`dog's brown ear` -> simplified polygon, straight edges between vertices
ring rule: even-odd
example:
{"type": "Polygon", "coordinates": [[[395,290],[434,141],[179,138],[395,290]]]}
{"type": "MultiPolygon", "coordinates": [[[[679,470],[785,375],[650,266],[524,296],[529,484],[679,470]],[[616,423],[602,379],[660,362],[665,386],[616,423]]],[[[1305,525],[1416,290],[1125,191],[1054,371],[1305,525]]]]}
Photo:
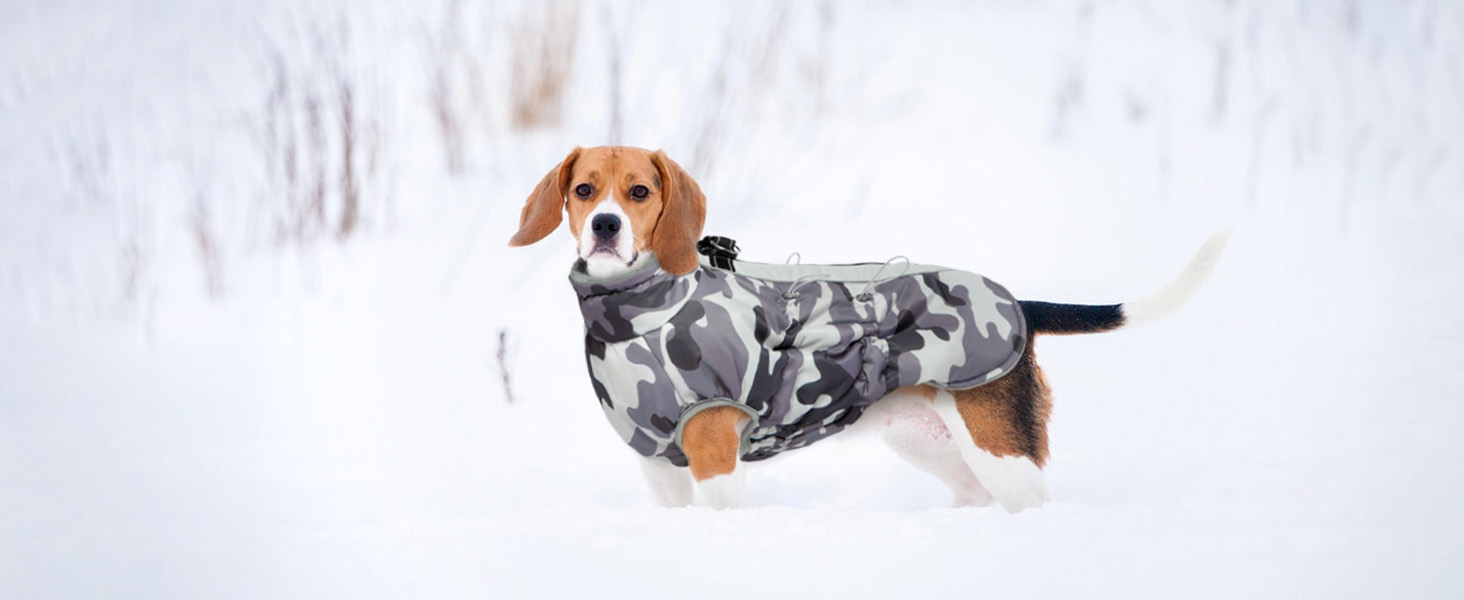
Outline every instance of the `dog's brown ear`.
{"type": "Polygon", "coordinates": [[[559,165],[549,171],[528,197],[522,210],[520,225],[517,233],[509,240],[509,245],[515,247],[529,245],[542,239],[556,229],[563,219],[564,204],[568,185],[573,166],[581,152],[581,148],[575,147],[559,165]]]}
{"type": "Polygon", "coordinates": [[[679,165],[670,159],[663,150],[657,150],[651,158],[661,176],[663,207],[650,241],[650,248],[656,255],[663,269],[669,273],[677,275],[685,274],[695,269],[698,263],[696,244],[701,234],[704,223],[706,208],[705,197],[694,179],[679,165]]]}

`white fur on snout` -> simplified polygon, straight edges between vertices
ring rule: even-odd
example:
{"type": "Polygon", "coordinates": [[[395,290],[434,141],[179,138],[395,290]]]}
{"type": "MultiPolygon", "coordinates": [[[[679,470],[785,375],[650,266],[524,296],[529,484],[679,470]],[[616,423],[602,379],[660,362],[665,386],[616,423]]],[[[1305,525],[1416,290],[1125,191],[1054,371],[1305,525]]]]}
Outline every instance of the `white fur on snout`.
{"type": "Polygon", "coordinates": [[[612,277],[628,270],[640,259],[635,250],[633,224],[611,192],[584,218],[578,242],[578,252],[580,257],[586,261],[586,274],[596,278],[612,277]],[[608,246],[612,252],[596,251],[598,241],[592,227],[593,220],[598,216],[605,214],[614,215],[620,219],[620,228],[615,237],[608,241],[608,246]]]}

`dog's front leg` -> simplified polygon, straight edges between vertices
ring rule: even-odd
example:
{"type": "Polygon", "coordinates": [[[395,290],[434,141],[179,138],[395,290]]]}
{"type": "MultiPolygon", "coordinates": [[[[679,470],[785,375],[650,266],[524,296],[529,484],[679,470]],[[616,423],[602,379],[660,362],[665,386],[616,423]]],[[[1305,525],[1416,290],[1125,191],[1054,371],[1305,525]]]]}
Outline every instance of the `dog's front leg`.
{"type": "Polygon", "coordinates": [[[746,413],[730,406],[716,406],[697,413],[684,423],[682,431],[682,447],[687,457],[690,471],[708,504],[714,508],[734,508],[745,505],[745,491],[741,472],[737,469],[741,439],[740,433],[749,419],[746,413]]]}
{"type": "Polygon", "coordinates": [[[643,473],[655,499],[664,507],[682,507],[691,505],[693,498],[692,478],[687,468],[677,467],[662,457],[643,457],[641,461],[643,473]]]}

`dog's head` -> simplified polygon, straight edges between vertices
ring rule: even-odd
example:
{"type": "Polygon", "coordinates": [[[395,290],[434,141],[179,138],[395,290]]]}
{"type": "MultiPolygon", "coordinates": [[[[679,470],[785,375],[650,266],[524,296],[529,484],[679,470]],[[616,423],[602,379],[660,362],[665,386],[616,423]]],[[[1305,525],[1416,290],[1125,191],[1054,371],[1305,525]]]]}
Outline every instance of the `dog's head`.
{"type": "Polygon", "coordinates": [[[653,252],[666,272],[680,275],[692,271],[697,266],[696,242],[701,233],[705,216],[705,198],[696,182],[663,152],[629,147],[608,146],[593,148],[576,148],[558,165],[550,170],[527,198],[517,233],[510,239],[509,246],[523,246],[537,242],[556,229],[567,211],[570,231],[577,243],[579,257],[585,260],[588,275],[607,278],[630,269],[653,252]]]}

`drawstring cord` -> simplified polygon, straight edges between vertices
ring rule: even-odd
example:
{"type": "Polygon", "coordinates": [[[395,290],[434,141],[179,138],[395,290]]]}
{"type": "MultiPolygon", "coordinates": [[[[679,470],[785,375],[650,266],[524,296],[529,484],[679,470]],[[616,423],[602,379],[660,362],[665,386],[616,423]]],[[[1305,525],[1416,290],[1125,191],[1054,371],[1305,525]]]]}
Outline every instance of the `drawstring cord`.
{"type": "Polygon", "coordinates": [[[885,262],[875,274],[869,280],[861,292],[854,297],[861,301],[868,301],[873,297],[872,291],[874,287],[880,284],[902,276],[909,270],[910,262],[908,258],[902,255],[891,258],[885,262]],[[887,277],[881,278],[881,276],[887,268],[897,261],[903,261],[903,266],[899,272],[887,277]]]}
{"type": "MultiPolygon", "coordinates": [[[[697,249],[699,253],[708,257],[710,263],[715,267],[729,271],[735,271],[735,260],[739,251],[734,239],[716,236],[706,236],[697,243],[697,249]]],[[[880,284],[905,275],[911,266],[909,259],[901,254],[884,262],[854,298],[860,301],[870,301],[873,296],[873,289],[880,284]],[[898,261],[902,261],[903,265],[899,272],[882,278],[886,270],[898,261]]],[[[782,295],[785,300],[794,300],[798,289],[805,284],[826,279],[831,275],[824,273],[813,273],[796,278],[782,295]]],[[[785,265],[801,265],[801,254],[795,251],[785,260],[785,265]]]]}
{"type": "MultiPolygon", "coordinates": [[[[812,275],[801,276],[793,281],[788,290],[781,294],[785,300],[793,300],[796,296],[796,290],[802,285],[821,278],[817,273],[812,275]]],[[[797,265],[801,264],[801,253],[794,251],[785,261],[785,265],[797,265]]]]}
{"type": "MultiPolygon", "coordinates": [[[[861,301],[870,301],[873,296],[873,289],[878,285],[902,276],[909,271],[911,263],[907,257],[900,255],[888,260],[879,268],[854,298],[861,301]],[[898,261],[902,264],[900,270],[887,276],[883,276],[886,270],[898,261]]],[[[829,276],[823,273],[817,273],[797,277],[782,295],[784,299],[791,300],[796,297],[796,290],[804,284],[825,279],[829,276]]],[[[792,261],[797,256],[796,252],[788,260],[792,261]]],[[[799,264],[790,262],[788,264],[799,264]]]]}
{"type": "Polygon", "coordinates": [[[787,291],[783,293],[783,298],[787,300],[793,300],[796,296],[796,290],[804,284],[826,279],[829,275],[821,273],[817,273],[801,276],[794,280],[787,291]]]}

